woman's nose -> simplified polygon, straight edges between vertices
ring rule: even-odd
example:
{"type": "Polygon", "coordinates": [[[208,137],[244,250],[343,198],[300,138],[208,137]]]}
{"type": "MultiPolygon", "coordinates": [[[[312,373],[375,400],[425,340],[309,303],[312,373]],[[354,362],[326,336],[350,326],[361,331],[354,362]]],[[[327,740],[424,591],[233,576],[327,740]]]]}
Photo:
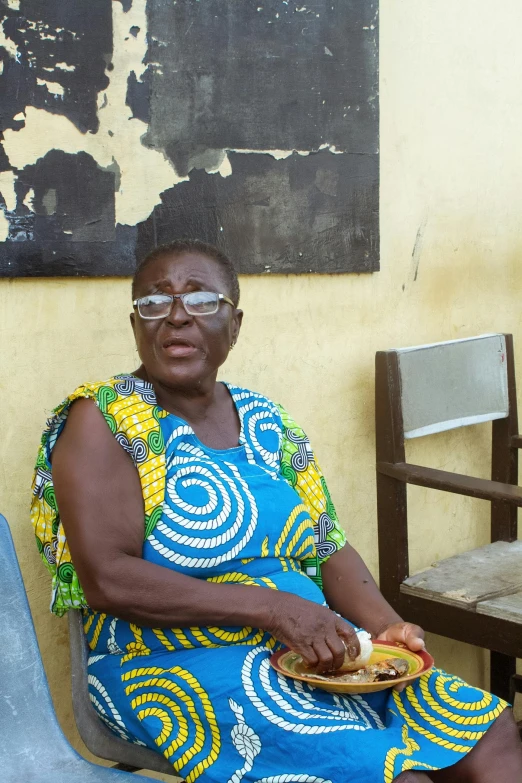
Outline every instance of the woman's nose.
{"type": "Polygon", "coordinates": [[[182,325],[191,321],[192,317],[185,309],[182,300],[179,298],[175,298],[172,304],[171,310],[169,315],[167,321],[174,325],[178,326],[182,325]]]}

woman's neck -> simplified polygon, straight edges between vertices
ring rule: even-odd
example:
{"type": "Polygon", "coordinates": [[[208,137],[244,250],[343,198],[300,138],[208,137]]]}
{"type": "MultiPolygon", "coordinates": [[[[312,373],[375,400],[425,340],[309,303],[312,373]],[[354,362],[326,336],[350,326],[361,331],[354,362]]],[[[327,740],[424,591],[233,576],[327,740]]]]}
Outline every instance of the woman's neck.
{"type": "Polygon", "coordinates": [[[158,405],[165,410],[181,418],[190,425],[201,442],[213,449],[223,450],[238,447],[241,426],[238,413],[233,400],[226,386],[216,382],[216,375],[203,381],[194,388],[171,388],[150,377],[142,365],[133,375],[152,384],[158,405]]]}
{"type": "Polygon", "coordinates": [[[152,384],[155,392],[157,403],[163,409],[178,416],[191,424],[196,424],[207,419],[213,408],[224,401],[221,392],[222,384],[216,384],[216,374],[199,382],[195,387],[172,387],[149,375],[142,364],[139,369],[132,374],[152,384]]]}

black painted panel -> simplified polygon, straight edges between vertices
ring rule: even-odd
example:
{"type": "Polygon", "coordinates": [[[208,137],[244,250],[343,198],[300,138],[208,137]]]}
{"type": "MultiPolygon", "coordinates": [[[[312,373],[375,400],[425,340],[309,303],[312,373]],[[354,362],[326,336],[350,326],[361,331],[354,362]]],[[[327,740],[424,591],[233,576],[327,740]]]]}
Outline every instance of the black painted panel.
{"type": "Polygon", "coordinates": [[[0,277],[104,276],[124,276],[132,274],[135,267],[135,252],[137,233],[137,227],[116,225],[114,241],[95,241],[87,242],[34,240],[36,241],[8,241],[0,244],[0,277]]]}
{"type": "MultiPolygon", "coordinates": [[[[107,242],[114,241],[115,233],[114,193],[115,189],[115,172],[101,169],[89,154],[82,152],[73,155],[52,149],[44,158],[39,159],[35,165],[27,166],[20,174],[17,185],[21,202],[31,188],[35,194],[32,200],[32,211],[28,211],[27,218],[33,221],[33,237],[35,241],[107,242]]],[[[18,236],[16,231],[11,230],[10,239],[20,241],[23,237],[18,236]]]]}
{"type": "Polygon", "coordinates": [[[3,8],[5,34],[16,43],[19,55],[17,60],[3,56],[4,70],[0,79],[0,129],[19,128],[22,123],[12,119],[28,105],[67,116],[82,132],[90,131],[94,132],[98,129],[97,108],[98,92],[106,88],[109,82],[105,70],[110,63],[112,52],[112,27],[111,0],[90,0],[86,2],[75,0],[21,0],[20,12],[3,8]],[[58,98],[49,92],[44,84],[38,84],[38,80],[57,82],[64,88],[64,96],[58,98]],[[58,62],[67,64],[70,70],[55,66],[58,62]]]}
{"type": "MultiPolygon", "coordinates": [[[[167,190],[149,218],[137,227],[114,225],[114,192],[118,187],[118,164],[104,170],[86,152],[71,156],[53,148],[34,165],[16,172],[17,209],[9,213],[0,201],[10,225],[9,240],[0,244],[0,276],[123,275],[132,273],[136,259],[159,242],[193,235],[221,245],[231,254],[241,272],[367,272],[379,269],[378,202],[377,0],[266,0],[148,0],[148,51],[144,61],[145,74],[129,72],[126,99],[134,116],[149,125],[142,143],[162,151],[189,180],[167,190]],[[223,159],[223,149],[230,150],[231,176],[206,173],[223,159]],[[281,160],[255,151],[276,149],[308,151],[306,156],[294,154],[281,160]],[[320,147],[332,144],[339,155],[320,147]],[[32,210],[26,203],[33,189],[32,210]]],[[[0,77],[0,129],[19,129],[24,122],[13,118],[27,106],[64,114],[84,133],[98,131],[96,107],[100,91],[107,87],[112,53],[111,0],[21,0],[19,11],[3,7],[4,29],[20,49],[17,62],[0,51],[5,70],[0,77]],[[63,99],[54,97],[37,80],[57,81],[64,89],[63,99]],[[37,34],[36,23],[48,26],[49,36],[37,34]],[[56,62],[67,62],[74,70],[56,69],[56,62]]],[[[0,172],[10,165],[0,146],[0,172]]],[[[132,0],[123,0],[122,9],[128,12],[132,0]]]]}
{"type": "Polygon", "coordinates": [[[377,268],[378,238],[377,184],[379,159],[373,155],[334,155],[326,150],[305,157],[295,154],[279,162],[267,154],[230,154],[233,175],[225,178],[199,170],[191,173],[190,182],[183,182],[163,194],[161,206],[156,207],[150,219],[140,225],[138,235],[138,255],[142,256],[156,244],[188,236],[195,236],[220,246],[234,258],[243,273],[373,271],[377,268]]]}
{"type": "Polygon", "coordinates": [[[340,150],[356,153],[376,153],[378,147],[376,2],[369,0],[259,0],[255,2],[178,0],[174,3],[149,1],[150,60],[160,63],[152,79],[151,118],[147,141],[151,146],[166,149],[180,174],[187,174],[193,157],[204,149],[280,149],[317,150],[321,144],[334,145],[340,150]]]}

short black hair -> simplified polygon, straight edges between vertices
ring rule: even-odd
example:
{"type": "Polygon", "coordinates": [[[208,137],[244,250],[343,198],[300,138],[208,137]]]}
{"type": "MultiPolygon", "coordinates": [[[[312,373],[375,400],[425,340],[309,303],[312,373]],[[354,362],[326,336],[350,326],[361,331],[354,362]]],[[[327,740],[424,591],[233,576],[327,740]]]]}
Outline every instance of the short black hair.
{"type": "Polygon", "coordinates": [[[138,280],[141,274],[148,265],[160,258],[167,255],[180,255],[184,253],[197,253],[207,257],[219,264],[225,276],[231,297],[236,307],[239,303],[240,291],[238,276],[233,264],[227,255],[217,247],[197,239],[180,239],[156,247],[139,262],[134,273],[132,281],[132,298],[134,299],[138,280]]]}

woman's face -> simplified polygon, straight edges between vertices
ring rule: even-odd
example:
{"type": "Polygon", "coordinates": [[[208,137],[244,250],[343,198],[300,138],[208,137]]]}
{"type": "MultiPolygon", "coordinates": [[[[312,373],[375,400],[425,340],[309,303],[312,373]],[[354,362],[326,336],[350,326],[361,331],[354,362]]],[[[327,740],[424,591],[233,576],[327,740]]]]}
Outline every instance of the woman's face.
{"type": "MultiPolygon", "coordinates": [[[[203,316],[188,315],[180,299],[175,299],[170,315],[162,319],[148,320],[141,318],[136,308],[130,316],[139,355],[150,379],[167,387],[187,390],[201,388],[205,381],[214,382],[218,368],[226,361],[231,344],[237,340],[243,312],[221,301],[215,314],[203,316]]],[[[196,291],[210,291],[231,296],[225,276],[219,264],[212,259],[194,252],[175,255],[165,255],[147,265],[137,280],[135,299],[152,294],[180,294],[196,291]]]]}

